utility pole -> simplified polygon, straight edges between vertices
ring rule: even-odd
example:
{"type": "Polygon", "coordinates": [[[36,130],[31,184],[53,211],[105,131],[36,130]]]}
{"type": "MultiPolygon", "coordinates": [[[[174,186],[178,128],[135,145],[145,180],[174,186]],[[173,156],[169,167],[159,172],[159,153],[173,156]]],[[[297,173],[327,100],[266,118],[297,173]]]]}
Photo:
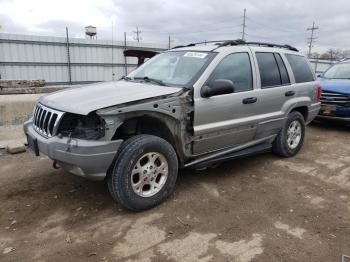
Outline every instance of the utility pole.
{"type": "Polygon", "coordinates": [[[245,35],[246,35],[245,31],[246,27],[246,8],[244,8],[243,20],[242,29],[242,40],[245,40],[245,35]]]}
{"type": "Polygon", "coordinates": [[[116,80],[114,78],[115,75],[114,70],[114,48],[113,50],[114,42],[114,21],[112,21],[112,33],[111,38],[112,36],[111,45],[111,56],[112,64],[111,62],[112,74],[112,81],[116,80]]]}
{"type": "Polygon", "coordinates": [[[141,36],[140,36],[142,32],[141,29],[140,31],[137,25],[136,29],[137,30],[132,32],[136,34],[136,38],[135,36],[134,39],[137,40],[137,42],[141,42],[139,41],[142,40],[141,36]]]}
{"type": "Polygon", "coordinates": [[[171,45],[171,35],[169,35],[168,40],[168,49],[170,49],[171,45]]]}
{"type": "Polygon", "coordinates": [[[308,40],[309,47],[308,54],[309,59],[311,56],[311,50],[313,46],[314,40],[318,38],[316,37],[314,37],[314,31],[319,29],[319,27],[317,26],[315,26],[315,22],[313,22],[313,26],[311,28],[307,28],[307,31],[311,31],[311,34],[310,38],[307,38],[308,40]]]}
{"type": "MultiPolygon", "coordinates": [[[[124,70],[125,76],[126,76],[128,72],[127,71],[127,59],[125,55],[124,56],[124,70]]],[[[128,49],[127,48],[126,36],[126,32],[124,32],[124,50],[128,49]]]]}
{"type": "Polygon", "coordinates": [[[70,51],[69,36],[68,27],[66,27],[66,47],[67,61],[68,71],[68,75],[69,85],[72,85],[72,81],[71,66],[70,55],[70,51]]]}

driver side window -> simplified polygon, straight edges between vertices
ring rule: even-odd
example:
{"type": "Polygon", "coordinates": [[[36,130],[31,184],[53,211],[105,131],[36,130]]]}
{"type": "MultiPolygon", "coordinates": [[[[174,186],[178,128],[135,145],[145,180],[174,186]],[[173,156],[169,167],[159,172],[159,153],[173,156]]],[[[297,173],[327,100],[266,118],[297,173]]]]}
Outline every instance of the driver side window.
{"type": "Polygon", "coordinates": [[[220,79],[231,80],[233,83],[235,89],[235,93],[245,91],[252,90],[253,88],[252,71],[250,59],[248,53],[233,53],[223,58],[214,70],[209,78],[208,84],[211,85],[215,80],[220,79]]]}

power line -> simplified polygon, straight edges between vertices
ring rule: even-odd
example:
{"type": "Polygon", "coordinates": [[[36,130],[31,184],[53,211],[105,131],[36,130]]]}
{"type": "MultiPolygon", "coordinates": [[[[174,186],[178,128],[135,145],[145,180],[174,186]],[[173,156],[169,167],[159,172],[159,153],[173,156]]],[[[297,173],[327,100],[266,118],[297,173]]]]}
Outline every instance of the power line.
{"type": "Polygon", "coordinates": [[[253,19],[250,17],[246,17],[246,19],[255,24],[261,27],[266,31],[266,29],[270,29],[270,30],[282,32],[287,33],[294,33],[298,32],[300,35],[300,30],[295,30],[283,28],[273,26],[269,24],[261,23],[259,20],[259,22],[254,19],[253,19]]]}
{"type": "MultiPolygon", "coordinates": [[[[146,28],[148,29],[143,28],[142,33],[147,32],[153,32],[157,33],[164,34],[168,35],[170,31],[176,31],[179,29],[183,30],[183,28],[187,28],[186,29],[190,28],[192,29],[201,28],[205,27],[206,28],[209,26],[221,24],[228,24],[228,25],[220,26],[219,29],[226,28],[241,27],[241,25],[229,25],[230,24],[232,23],[232,20],[239,20],[242,18],[240,17],[231,17],[233,18],[222,20],[221,20],[214,22],[199,23],[183,24],[179,27],[175,28],[166,28],[166,30],[161,30],[153,28],[146,28]]],[[[198,32],[198,30],[194,31],[197,32],[198,32]]],[[[206,30],[202,30],[203,32],[206,30]]],[[[134,32],[135,34],[137,33],[135,32],[134,32]]]]}
{"type": "Polygon", "coordinates": [[[259,34],[251,33],[252,32],[248,33],[250,34],[246,33],[245,32],[246,36],[250,36],[256,38],[270,39],[271,37],[265,35],[265,36],[259,34]]]}
{"type": "Polygon", "coordinates": [[[142,37],[140,36],[142,32],[141,29],[140,31],[137,25],[136,29],[137,30],[132,32],[136,34],[136,37],[135,35],[134,40],[137,40],[137,42],[141,42],[139,41],[142,40],[142,37]]]}
{"type": "Polygon", "coordinates": [[[315,26],[315,22],[313,22],[313,26],[311,28],[307,28],[307,31],[311,31],[311,35],[309,39],[308,37],[309,42],[308,40],[309,47],[308,56],[309,58],[311,55],[311,50],[313,46],[314,41],[315,42],[314,40],[318,38],[316,37],[314,37],[314,31],[319,29],[319,27],[317,26],[315,26]]]}
{"type": "MultiPolygon", "coordinates": [[[[204,29],[200,29],[195,31],[187,31],[179,33],[174,33],[174,30],[167,30],[173,32],[172,34],[182,35],[185,34],[199,33],[203,33],[215,31],[219,31],[218,32],[223,30],[228,31],[228,29],[232,29],[237,27],[241,27],[241,25],[233,25],[228,26],[223,26],[215,28],[204,29]]],[[[169,33],[166,31],[159,30],[153,29],[148,29],[146,30],[141,31],[143,32],[147,32],[160,34],[164,34],[168,35],[169,33]]],[[[198,28],[202,28],[204,26],[200,26],[200,24],[199,24],[198,28]]],[[[186,27],[187,29],[187,26],[186,27]]]]}
{"type": "Polygon", "coordinates": [[[245,34],[246,24],[246,8],[244,8],[243,17],[242,32],[242,40],[245,40],[246,32],[245,34]]]}
{"type": "MultiPolygon", "coordinates": [[[[197,34],[201,34],[211,32],[215,34],[216,33],[228,33],[233,31],[231,30],[225,29],[224,30],[218,29],[215,29],[211,30],[199,30],[190,32],[178,33],[171,33],[174,35],[180,35],[197,34]]],[[[242,33],[240,32],[239,32],[240,34],[242,33]]],[[[230,28],[232,29],[232,27],[230,28]]]]}

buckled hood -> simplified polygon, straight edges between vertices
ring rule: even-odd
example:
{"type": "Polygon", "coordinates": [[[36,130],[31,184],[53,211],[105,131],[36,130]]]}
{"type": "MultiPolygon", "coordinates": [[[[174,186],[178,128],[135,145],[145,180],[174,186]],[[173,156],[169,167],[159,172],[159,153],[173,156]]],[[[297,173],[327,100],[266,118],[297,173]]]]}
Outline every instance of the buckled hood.
{"type": "Polygon", "coordinates": [[[121,80],[121,81],[97,83],[79,87],[75,87],[49,94],[40,98],[39,102],[44,105],[60,111],[68,112],[85,115],[95,110],[112,106],[159,96],[168,95],[175,93],[181,90],[181,88],[156,85],[149,83],[129,82],[121,80]]]}

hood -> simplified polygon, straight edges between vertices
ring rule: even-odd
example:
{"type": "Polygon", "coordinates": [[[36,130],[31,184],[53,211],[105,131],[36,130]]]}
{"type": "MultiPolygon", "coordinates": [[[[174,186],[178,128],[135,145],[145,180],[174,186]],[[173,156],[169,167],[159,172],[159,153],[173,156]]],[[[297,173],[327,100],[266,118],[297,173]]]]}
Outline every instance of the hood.
{"type": "Polygon", "coordinates": [[[339,93],[343,94],[347,94],[350,95],[350,80],[342,79],[318,79],[319,82],[322,88],[322,91],[339,93]]]}
{"type": "Polygon", "coordinates": [[[182,88],[155,85],[148,83],[141,83],[122,81],[117,81],[115,82],[106,82],[87,85],[79,87],[75,87],[49,94],[40,98],[39,102],[44,105],[61,111],[85,115],[95,110],[129,102],[165,95],[169,95],[180,91],[182,88]]]}

